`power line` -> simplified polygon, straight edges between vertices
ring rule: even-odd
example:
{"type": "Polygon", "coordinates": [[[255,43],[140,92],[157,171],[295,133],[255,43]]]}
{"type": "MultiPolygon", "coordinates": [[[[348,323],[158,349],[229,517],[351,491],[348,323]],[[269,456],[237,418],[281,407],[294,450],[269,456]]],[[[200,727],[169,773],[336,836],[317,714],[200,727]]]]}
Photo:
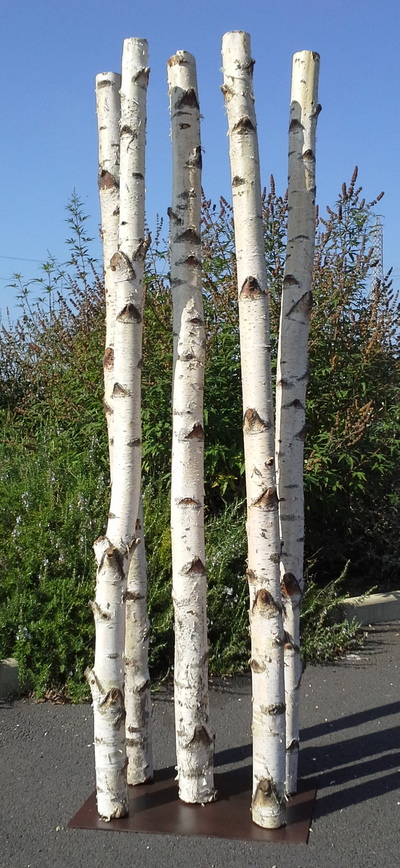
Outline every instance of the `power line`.
{"type": "Polygon", "coordinates": [[[21,257],[8,256],[4,255],[0,255],[0,258],[4,259],[8,259],[18,261],[35,262],[42,263],[43,261],[44,260],[33,259],[21,257]]]}

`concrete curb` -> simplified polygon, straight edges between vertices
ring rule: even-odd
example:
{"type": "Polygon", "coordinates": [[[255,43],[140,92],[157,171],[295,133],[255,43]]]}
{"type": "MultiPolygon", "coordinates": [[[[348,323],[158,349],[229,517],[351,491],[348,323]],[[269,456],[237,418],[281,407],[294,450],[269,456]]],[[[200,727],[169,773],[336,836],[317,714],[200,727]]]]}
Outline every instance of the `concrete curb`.
{"type": "Polygon", "coordinates": [[[10,696],[14,696],[19,695],[20,691],[18,664],[16,660],[12,658],[7,658],[0,661],[0,699],[5,699],[10,696]]]}
{"type": "MultiPolygon", "coordinates": [[[[348,598],[341,606],[344,616],[350,621],[354,618],[362,625],[384,623],[400,620],[400,591],[348,598]]],[[[8,658],[0,661],[0,699],[5,699],[10,696],[19,695],[21,688],[19,681],[18,664],[14,658],[8,658]]]]}
{"type": "Polygon", "coordinates": [[[400,620],[400,591],[393,591],[393,592],[374,594],[367,596],[348,598],[341,606],[345,616],[349,620],[355,618],[360,624],[365,625],[395,621],[400,620]]]}

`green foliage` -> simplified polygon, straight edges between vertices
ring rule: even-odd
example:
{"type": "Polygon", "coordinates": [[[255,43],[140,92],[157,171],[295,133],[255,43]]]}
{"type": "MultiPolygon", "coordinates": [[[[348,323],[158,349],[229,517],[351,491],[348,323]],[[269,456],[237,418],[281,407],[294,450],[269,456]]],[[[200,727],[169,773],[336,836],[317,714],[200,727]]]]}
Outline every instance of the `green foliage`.
{"type": "Polygon", "coordinates": [[[328,215],[317,238],[314,272],[314,296],[309,351],[312,372],[307,401],[308,433],[306,448],[305,479],[309,555],[318,550],[317,576],[323,581],[340,572],[349,559],[348,586],[355,592],[361,592],[372,584],[379,584],[386,588],[397,587],[400,580],[396,523],[400,500],[399,445],[399,303],[391,288],[390,272],[383,282],[370,289],[371,249],[368,243],[371,233],[374,202],[367,204],[361,197],[361,188],[355,189],[357,174],[356,170],[348,188],[344,184],[335,210],[328,209],[328,215]]]}
{"type": "Polygon", "coordinates": [[[173,611],[171,589],[171,575],[172,565],[171,542],[169,515],[169,489],[161,484],[157,487],[149,484],[143,494],[145,537],[148,574],[148,604],[151,620],[150,653],[150,665],[152,673],[165,676],[169,673],[173,664],[173,611]]]}
{"type": "Polygon", "coordinates": [[[303,663],[312,662],[325,662],[330,661],[360,645],[360,626],[354,618],[351,622],[341,618],[341,606],[347,597],[343,593],[343,586],[349,566],[348,561],[342,574],[321,588],[310,578],[306,583],[305,591],[303,596],[300,620],[301,636],[301,651],[303,663]]]}
{"type": "Polygon", "coordinates": [[[70,259],[63,270],[48,262],[44,267],[45,277],[39,281],[42,296],[32,303],[28,285],[23,285],[18,275],[15,281],[23,312],[16,324],[3,330],[0,342],[0,528],[0,568],[4,578],[0,587],[0,657],[12,655],[18,659],[22,681],[32,684],[38,696],[62,685],[66,697],[78,699],[88,695],[83,676],[84,668],[89,664],[93,637],[93,618],[87,603],[94,595],[94,567],[92,543],[104,528],[108,490],[107,440],[101,407],[102,391],[102,353],[104,322],[101,283],[88,256],[80,203],[74,196],[68,209],[68,222],[75,234],[69,241],[70,259]]]}
{"type": "Polygon", "coordinates": [[[206,525],[207,574],[208,582],[208,607],[210,654],[210,671],[217,676],[237,673],[248,667],[250,644],[248,629],[248,588],[245,574],[247,553],[247,541],[245,529],[245,506],[242,501],[236,500],[217,515],[211,516],[206,525]]]}
{"type": "Polygon", "coordinates": [[[168,286],[168,263],[165,245],[159,243],[162,229],[162,222],[157,229],[155,240],[150,249],[146,261],[143,339],[142,398],[142,469],[146,480],[169,479],[170,470],[171,430],[172,336],[172,305],[171,296],[168,286]]]}
{"type": "Polygon", "coordinates": [[[106,475],[94,468],[101,466],[99,444],[93,440],[79,457],[73,443],[67,437],[47,430],[45,439],[40,434],[36,439],[34,450],[30,451],[22,439],[3,440],[0,446],[0,519],[2,530],[0,541],[0,567],[3,578],[0,588],[0,657],[12,655],[18,659],[21,680],[34,686],[37,695],[43,695],[48,689],[64,685],[67,698],[81,698],[87,695],[83,677],[84,668],[89,665],[93,633],[93,618],[87,604],[94,594],[94,577],[92,543],[102,530],[104,519],[104,504],[108,495],[106,475]]]}
{"type": "MultiPolygon", "coordinates": [[[[42,278],[33,286],[16,274],[14,284],[22,306],[21,318],[0,333],[0,622],[0,656],[17,655],[23,675],[41,696],[54,689],[75,700],[87,694],[82,671],[91,663],[94,620],[87,604],[94,594],[93,540],[104,531],[109,499],[109,485],[106,428],[102,411],[104,326],[103,286],[90,255],[90,242],[80,201],[74,195],[68,207],[69,259],[62,268],[53,261],[44,264],[42,278]],[[36,287],[41,298],[31,301],[36,287]]],[[[307,519],[306,558],[314,564],[301,615],[304,659],[327,659],[353,645],[356,627],[338,623],[331,614],[338,601],[337,577],[349,560],[342,593],[377,585],[387,590],[400,584],[397,531],[400,507],[398,304],[387,279],[369,293],[370,239],[374,203],[365,204],[353,178],[348,188],[344,186],[336,206],[320,224],[316,250],[310,347],[311,376],[308,393],[308,435],[305,458],[307,519]]],[[[209,599],[210,671],[225,675],[246,668],[249,655],[241,406],[236,277],[231,207],[222,199],[218,207],[203,200],[204,301],[207,341],[205,380],[205,413],[206,535],[209,599]]],[[[147,260],[143,366],[143,455],[145,522],[152,629],[151,662],[153,678],[169,672],[173,664],[169,502],[172,341],[167,249],[160,224],[147,260]]],[[[265,246],[270,285],[272,346],[276,350],[288,202],[276,194],[272,181],[270,193],[264,195],[265,246]]]]}

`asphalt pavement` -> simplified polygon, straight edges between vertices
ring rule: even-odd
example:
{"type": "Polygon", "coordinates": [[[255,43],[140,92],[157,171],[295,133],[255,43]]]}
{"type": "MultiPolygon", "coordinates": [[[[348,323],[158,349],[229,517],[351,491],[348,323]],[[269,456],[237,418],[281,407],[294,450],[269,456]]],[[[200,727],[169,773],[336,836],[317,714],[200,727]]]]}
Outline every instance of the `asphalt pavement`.
{"type": "MultiPolygon", "coordinates": [[[[400,622],[373,626],[368,632],[364,648],[335,664],[307,667],[302,680],[300,779],[307,786],[315,782],[317,792],[308,843],[263,843],[193,836],[72,829],[67,825],[94,789],[93,723],[91,705],[66,706],[20,700],[0,703],[0,868],[115,868],[189,866],[193,868],[233,868],[239,866],[275,868],[374,868],[399,865],[400,839],[400,710],[399,683],[400,661],[400,622]]],[[[251,763],[251,699],[250,678],[221,679],[211,685],[211,705],[213,725],[216,732],[216,767],[223,772],[251,763]]],[[[161,769],[175,764],[172,693],[165,688],[154,696],[154,739],[155,767],[161,769]]]]}

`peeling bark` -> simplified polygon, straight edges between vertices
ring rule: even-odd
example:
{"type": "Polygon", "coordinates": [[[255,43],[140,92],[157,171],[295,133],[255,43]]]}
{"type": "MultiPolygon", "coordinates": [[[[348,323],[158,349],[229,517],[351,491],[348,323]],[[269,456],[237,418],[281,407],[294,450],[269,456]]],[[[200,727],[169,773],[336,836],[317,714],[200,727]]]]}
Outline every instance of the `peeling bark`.
{"type": "Polygon", "coordinates": [[[96,75],[96,105],[98,125],[99,163],[99,173],[98,178],[101,218],[101,234],[103,250],[105,296],[106,308],[106,327],[105,350],[103,363],[104,377],[104,402],[108,410],[106,418],[107,422],[110,466],[112,470],[113,454],[113,406],[111,398],[114,381],[113,371],[114,363],[115,282],[114,270],[111,265],[112,258],[118,250],[120,153],[119,136],[121,75],[109,72],[96,75]]]}
{"type": "Polygon", "coordinates": [[[150,626],[147,609],[147,566],[145,548],[143,521],[143,507],[140,499],[138,519],[136,523],[136,545],[133,553],[127,580],[126,606],[125,665],[126,746],[127,754],[127,780],[129,785],[135,785],[153,779],[152,729],[152,709],[150,687],[150,678],[148,661],[150,626]]]}
{"type": "MultiPolygon", "coordinates": [[[[112,388],[105,402],[113,411],[113,418],[112,487],[106,535],[94,544],[97,567],[96,596],[94,606],[96,636],[94,668],[86,673],[93,697],[97,801],[98,813],[105,819],[124,816],[128,810],[127,786],[124,687],[125,603],[129,569],[136,544],[136,528],[140,491],[141,434],[140,419],[140,372],[142,353],[142,333],[141,318],[131,314],[131,305],[141,314],[143,303],[143,257],[141,253],[144,240],[144,186],[145,106],[148,72],[147,65],[147,44],[145,40],[131,39],[124,42],[121,88],[120,184],[118,250],[114,249],[110,258],[115,303],[109,299],[114,312],[114,345],[106,354],[109,361],[113,349],[112,388]],[[126,129],[126,117],[135,135],[130,134],[129,141],[121,132],[126,129]]],[[[103,96],[108,92],[104,83],[99,92],[103,96]]],[[[118,211],[114,201],[113,216],[118,211]]],[[[113,235],[115,244],[115,225],[113,221],[113,235]]],[[[105,186],[103,192],[112,188],[105,186]]]]}
{"type": "Polygon", "coordinates": [[[255,823],[266,828],[277,828],[285,822],[285,734],[283,663],[283,634],[279,563],[279,529],[275,474],[273,404],[270,358],[269,318],[258,149],[252,80],[252,64],[249,34],[234,31],[223,36],[224,96],[228,119],[239,302],[239,317],[244,421],[243,428],[246,474],[247,518],[253,705],[253,789],[252,816],[255,823]]]}
{"type": "Polygon", "coordinates": [[[171,522],[175,632],[174,690],[178,786],[180,799],[191,804],[214,801],[213,766],[214,739],[209,720],[205,549],[204,536],[204,438],[203,405],[205,342],[201,277],[201,243],[200,232],[201,176],[200,119],[197,91],[195,60],[190,54],[180,51],[168,61],[168,78],[171,112],[173,179],[172,206],[169,211],[171,232],[171,279],[173,302],[174,357],[171,510],[171,522]]]}
{"type": "Polygon", "coordinates": [[[126,625],[124,657],[125,676],[127,784],[136,784],[152,778],[153,770],[151,735],[151,702],[148,664],[149,624],[147,612],[147,567],[145,553],[142,504],[140,495],[141,477],[141,427],[140,423],[144,260],[150,241],[145,235],[145,155],[146,99],[149,71],[147,64],[147,45],[146,40],[125,40],[122,65],[121,108],[121,176],[119,246],[121,278],[125,285],[116,319],[116,330],[132,332],[135,348],[131,358],[133,382],[136,388],[128,438],[126,444],[126,457],[135,480],[131,507],[136,541],[127,576],[126,625]]]}
{"type": "Polygon", "coordinates": [[[280,533],[282,542],[281,563],[282,589],[285,601],[284,627],[290,641],[285,645],[285,684],[287,709],[286,726],[287,759],[286,766],[286,788],[289,793],[296,793],[299,737],[299,687],[301,676],[299,621],[301,597],[303,589],[304,523],[303,460],[306,431],[305,414],[305,401],[308,376],[307,347],[312,297],[311,290],[315,229],[315,150],[316,122],[319,110],[317,89],[318,85],[319,55],[308,51],[303,51],[294,55],[293,61],[289,137],[288,236],[282,298],[277,369],[276,420],[276,445],[278,493],[280,508],[280,533]]]}

